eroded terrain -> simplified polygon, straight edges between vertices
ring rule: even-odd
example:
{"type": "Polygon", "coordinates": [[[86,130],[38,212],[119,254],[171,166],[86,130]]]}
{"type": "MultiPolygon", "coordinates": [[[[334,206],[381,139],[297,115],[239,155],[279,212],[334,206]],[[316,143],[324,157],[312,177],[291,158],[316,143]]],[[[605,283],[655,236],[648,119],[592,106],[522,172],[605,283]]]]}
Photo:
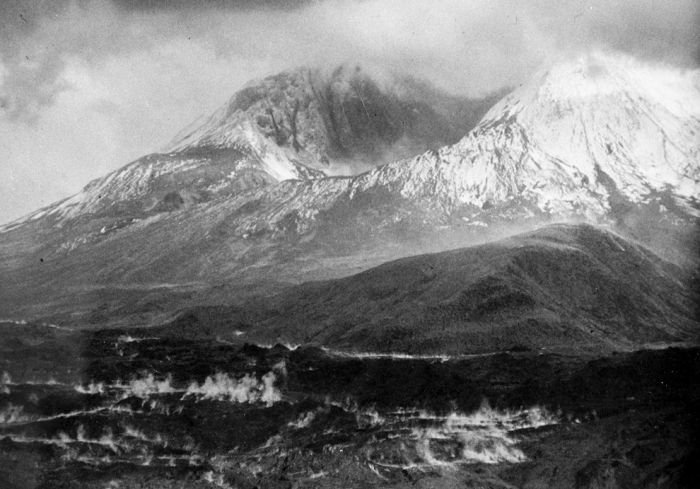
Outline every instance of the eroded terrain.
{"type": "Polygon", "coordinates": [[[0,486],[9,488],[136,487],[252,488],[331,487],[579,487],[693,487],[698,480],[697,417],[700,398],[700,349],[678,348],[582,358],[530,351],[460,356],[359,355],[314,347],[260,346],[203,338],[156,337],[148,330],[67,331],[42,325],[4,324],[1,344],[0,439],[0,486]]]}

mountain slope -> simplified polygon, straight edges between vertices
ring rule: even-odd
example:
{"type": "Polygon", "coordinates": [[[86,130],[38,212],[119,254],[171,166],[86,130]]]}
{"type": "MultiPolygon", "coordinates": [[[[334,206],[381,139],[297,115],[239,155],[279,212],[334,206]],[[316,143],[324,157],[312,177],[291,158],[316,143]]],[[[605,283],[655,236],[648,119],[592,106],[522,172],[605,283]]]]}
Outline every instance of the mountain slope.
{"type": "Polygon", "coordinates": [[[391,75],[373,76],[359,67],[341,66],[329,73],[316,69],[297,69],[250,83],[232,97],[230,101],[200,125],[189,128],[180,133],[169,146],[168,152],[197,148],[229,148],[244,144],[250,137],[257,137],[265,144],[277,146],[289,159],[332,174],[343,173],[356,173],[393,160],[409,157],[431,148],[436,148],[456,142],[478,122],[489,107],[499,99],[499,95],[474,100],[448,95],[419,80],[391,75]]]}
{"type": "Polygon", "coordinates": [[[676,73],[657,67],[646,77],[648,68],[623,58],[598,55],[559,65],[518,89],[494,106],[474,130],[454,145],[427,152],[413,159],[394,162],[353,178],[316,179],[306,182],[287,182],[273,189],[259,188],[232,199],[215,203],[218,211],[230,214],[229,230],[234,236],[278,235],[306,235],[329,225],[338,220],[364,223],[375,231],[407,221],[447,224],[457,220],[472,226],[533,218],[576,218],[597,222],[624,223],[641,219],[638,214],[653,213],[651,221],[660,220],[681,226],[694,221],[698,214],[700,168],[697,164],[700,148],[700,72],[676,73]],[[387,208],[377,214],[375,206],[387,208]]]}
{"type": "Polygon", "coordinates": [[[627,59],[599,54],[559,65],[539,75],[494,106],[474,130],[455,145],[428,152],[410,160],[394,162],[353,178],[319,179],[304,183],[287,182],[274,189],[254,190],[238,199],[217,204],[217,213],[226,213],[228,235],[257,243],[261,239],[320,239],[327,235],[332,243],[352,242],[385,232],[410,236],[446,225],[480,233],[483,226],[567,218],[615,224],[634,236],[657,244],[659,248],[693,247],[681,242],[694,239],[698,210],[699,174],[698,160],[700,125],[700,71],[682,73],[660,67],[650,68],[627,59]],[[665,238],[675,239],[670,247],[665,238]]]}
{"type": "MultiPolygon", "coordinates": [[[[427,152],[412,159],[397,161],[352,178],[319,178],[312,170],[266,171],[277,180],[301,179],[307,182],[288,182],[275,189],[252,185],[249,192],[212,204],[241,215],[234,232],[242,235],[263,230],[280,231],[290,214],[298,215],[298,230],[303,233],[317,226],[316,217],[332,208],[344,207],[361,213],[367,195],[386,195],[388,199],[406,201],[468,222],[501,218],[516,206],[518,218],[535,214],[609,221],[619,220],[628,209],[640,205],[655,205],[658,209],[697,217],[700,188],[700,71],[681,73],[662,68],[649,68],[627,59],[601,54],[558,65],[511,93],[489,111],[475,129],[454,145],[427,152]]],[[[267,106],[268,100],[259,100],[257,90],[254,95],[237,96],[206,124],[178,141],[173,149],[184,152],[222,150],[238,147],[240,138],[248,138],[244,123],[267,106]]],[[[285,111],[299,93],[295,91],[281,103],[285,111]]],[[[312,130],[300,142],[315,147],[312,130]]],[[[387,221],[396,221],[396,215],[387,215],[387,221]]]]}
{"type": "Polygon", "coordinates": [[[171,327],[196,336],[211,328],[220,336],[245,334],[246,340],[262,342],[319,343],[326,346],[359,350],[443,353],[474,353],[524,347],[566,350],[631,348],[654,342],[697,341],[700,337],[700,327],[694,314],[694,301],[689,284],[681,279],[677,269],[645,249],[610,232],[587,225],[554,225],[485,245],[397,260],[346,278],[297,286],[272,297],[250,301],[239,308],[200,308],[182,315],[171,327]]]}
{"type": "MultiPolygon", "coordinates": [[[[493,107],[475,129],[455,145],[428,152],[409,161],[394,162],[350,180],[313,182],[303,186],[312,190],[291,193],[285,204],[286,209],[310,216],[347,199],[361,200],[362,195],[384,193],[435,209],[446,215],[457,215],[471,221],[494,220],[516,205],[519,217],[536,213],[549,216],[574,217],[615,222],[624,218],[627,211],[638,206],[648,205],[670,213],[697,217],[700,189],[700,72],[677,73],[663,68],[648,68],[632,61],[599,54],[560,65],[535,77],[531,83],[516,90],[493,107]],[[328,192],[335,193],[335,200],[329,203],[328,192]]],[[[275,225],[269,214],[263,214],[262,221],[275,225]]]]}
{"type": "MultiPolygon", "coordinates": [[[[304,164],[280,157],[300,173],[298,178],[279,181],[260,155],[273,154],[233,143],[247,137],[238,122],[244,119],[263,148],[273,147],[282,156],[295,152],[293,138],[277,144],[252,117],[266,111],[266,102],[247,94],[245,103],[235,98],[215,122],[182,137],[172,153],[147,157],[124,170],[127,174],[151,175],[144,179],[118,178],[120,171],[90,186],[77,200],[55,206],[0,232],[0,271],[13,286],[2,290],[0,313],[11,316],[45,314],[61,305],[65,311],[83,296],[86,310],[99,309],[103,318],[124,313],[123,296],[113,290],[137,285],[172,292],[172,285],[200,288],[227,282],[236,295],[246,294],[250,284],[299,282],[304,280],[340,277],[405,255],[438,251],[484,241],[506,233],[564,219],[613,225],[627,235],[654,245],[654,250],[691,267],[698,263],[692,247],[697,244],[698,138],[700,131],[700,73],[648,67],[621,57],[599,55],[566,62],[542,73],[494,106],[471,132],[456,144],[409,159],[390,163],[357,176],[326,178],[304,164]],[[162,176],[154,168],[162,161],[175,161],[162,176]],[[192,170],[181,161],[206,155],[192,170]]],[[[314,98],[297,116],[316,120],[298,125],[297,142],[307,148],[333,148],[327,135],[314,140],[312,128],[326,129],[314,98]]],[[[277,106],[293,109],[303,88],[270,79],[273,86],[290,87],[277,106]]],[[[151,309],[167,316],[170,305],[163,310],[159,292],[151,309]]]]}
{"type": "Polygon", "coordinates": [[[8,230],[30,221],[46,218],[62,221],[87,216],[91,218],[104,217],[116,220],[127,218],[134,220],[158,213],[176,210],[187,206],[228,196],[253,188],[268,186],[289,179],[303,180],[323,177],[322,173],[298,164],[288,162],[269,152],[258,154],[252,146],[242,146],[237,148],[148,155],[105,177],[91,182],[78,194],[31,214],[23,220],[7,225],[3,229],[8,230]]]}
{"type": "Polygon", "coordinates": [[[429,148],[436,148],[456,141],[476,124],[498,96],[472,100],[443,93],[418,80],[393,76],[379,82],[358,67],[350,68],[342,66],[329,73],[301,68],[251,82],[204,122],[197,121],[180,133],[163,153],[148,155],[88,184],[80,193],[0,228],[6,231],[38,219],[74,219],[84,216],[111,217],[116,223],[106,225],[107,230],[158,213],[233,196],[250,189],[261,188],[287,180],[310,180],[324,177],[328,173],[356,173],[390,161],[415,155],[429,148]]]}
{"type": "Polygon", "coordinates": [[[637,204],[653,197],[655,193],[668,188],[687,204],[694,202],[700,188],[700,169],[697,164],[700,153],[700,72],[678,73],[660,68],[650,68],[630,60],[598,54],[556,66],[535,78],[531,83],[516,90],[492,108],[475,130],[458,144],[440,155],[443,163],[461,162],[472,174],[456,171],[457,183],[451,191],[453,200],[481,205],[488,201],[498,202],[513,196],[521,196],[536,203],[540,209],[556,213],[587,212],[598,214],[614,211],[614,198],[623,198],[637,204]]]}

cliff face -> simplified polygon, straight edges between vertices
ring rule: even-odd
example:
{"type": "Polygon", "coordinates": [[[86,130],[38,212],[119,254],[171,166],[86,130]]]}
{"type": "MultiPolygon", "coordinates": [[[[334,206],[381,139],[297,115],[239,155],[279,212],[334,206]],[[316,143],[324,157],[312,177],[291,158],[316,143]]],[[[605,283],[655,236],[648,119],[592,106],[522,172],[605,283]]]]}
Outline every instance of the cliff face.
{"type": "Polygon", "coordinates": [[[278,146],[292,159],[326,172],[352,174],[398,159],[409,157],[426,150],[455,142],[473,127],[499,96],[471,100],[445,94],[420,81],[404,77],[383,77],[378,81],[358,67],[341,66],[330,73],[307,69],[299,69],[249,83],[205,122],[191,127],[180,133],[171,143],[169,151],[178,151],[198,147],[229,147],[238,145],[251,136],[240,129],[247,125],[270,144],[278,146]]]}

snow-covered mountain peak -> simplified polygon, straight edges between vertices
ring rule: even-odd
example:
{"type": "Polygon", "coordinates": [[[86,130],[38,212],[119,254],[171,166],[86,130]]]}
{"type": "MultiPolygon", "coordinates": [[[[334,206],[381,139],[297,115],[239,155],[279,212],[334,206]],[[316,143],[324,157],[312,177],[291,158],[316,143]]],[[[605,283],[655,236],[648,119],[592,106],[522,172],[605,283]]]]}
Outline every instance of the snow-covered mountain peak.
{"type": "Polygon", "coordinates": [[[644,64],[628,58],[605,54],[595,54],[557,65],[535,76],[531,82],[520,87],[494,106],[474,130],[444,155],[449,160],[469,160],[464,169],[481,165],[496,169],[502,184],[512,174],[512,188],[500,190],[510,195],[528,195],[544,208],[556,203],[546,195],[557,195],[556,200],[565,199],[584,207],[607,202],[614,193],[634,202],[642,201],[651,194],[669,189],[682,199],[692,199],[700,193],[700,95],[699,72],[644,64]]]}
{"type": "Polygon", "coordinates": [[[556,65],[538,74],[492,107],[475,129],[457,143],[406,161],[396,162],[359,177],[351,185],[351,196],[382,187],[410,201],[419,201],[448,214],[468,215],[473,220],[498,218],[506,213],[514,218],[540,213],[552,216],[584,218],[594,221],[618,219],[636,205],[657,202],[669,196],[689,214],[697,213],[695,200],[700,193],[700,123],[698,73],[648,65],[627,58],[604,54],[596,54],[556,65]]]}
{"type": "Polygon", "coordinates": [[[601,105],[612,104],[609,111],[615,111],[619,102],[632,101],[661,106],[678,117],[698,116],[700,112],[700,70],[691,70],[640,61],[625,55],[596,52],[580,56],[573,60],[556,64],[538,73],[527,83],[519,87],[492,108],[483,120],[490,121],[502,118],[504,113],[510,116],[518,114],[530,119],[542,116],[543,111],[549,111],[556,117],[561,116],[561,111],[579,109],[594,105],[597,112],[605,108],[601,105]]]}
{"type": "Polygon", "coordinates": [[[570,62],[557,64],[547,71],[538,88],[538,97],[548,99],[555,102],[572,101],[579,99],[598,99],[618,93],[626,88],[622,83],[626,76],[625,68],[600,54],[588,54],[570,62]]]}

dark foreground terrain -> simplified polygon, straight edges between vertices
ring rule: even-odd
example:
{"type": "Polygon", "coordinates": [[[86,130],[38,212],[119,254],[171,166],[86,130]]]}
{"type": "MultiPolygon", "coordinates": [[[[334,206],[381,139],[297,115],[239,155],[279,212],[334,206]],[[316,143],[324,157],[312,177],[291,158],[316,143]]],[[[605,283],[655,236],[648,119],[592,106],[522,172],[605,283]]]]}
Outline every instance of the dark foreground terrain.
{"type": "Polygon", "coordinates": [[[700,399],[700,348],[676,348],[611,354],[603,357],[577,357],[530,351],[448,357],[351,354],[312,347],[260,346],[212,339],[154,336],[154,330],[75,332],[42,325],[3,323],[0,327],[0,488],[328,488],[332,487],[503,488],[648,488],[699,487],[700,457],[698,446],[700,399]]]}

